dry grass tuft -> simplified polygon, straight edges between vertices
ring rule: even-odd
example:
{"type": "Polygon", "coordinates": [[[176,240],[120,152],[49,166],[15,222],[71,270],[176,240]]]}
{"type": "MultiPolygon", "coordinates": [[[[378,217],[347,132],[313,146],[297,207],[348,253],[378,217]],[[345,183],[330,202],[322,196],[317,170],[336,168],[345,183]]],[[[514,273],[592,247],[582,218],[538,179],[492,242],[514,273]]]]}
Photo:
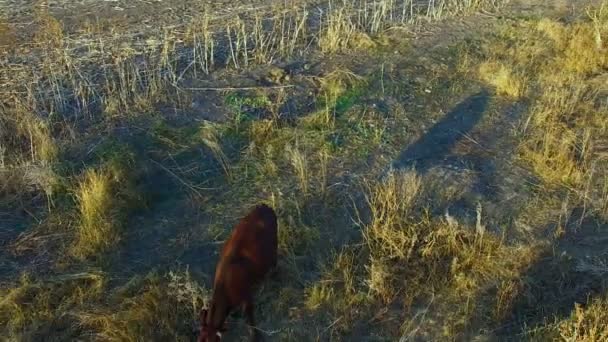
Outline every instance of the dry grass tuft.
{"type": "Polygon", "coordinates": [[[193,54],[194,74],[199,69],[208,74],[215,64],[214,55],[215,47],[215,43],[210,26],[210,15],[205,11],[201,16],[197,17],[188,25],[186,33],[186,40],[192,44],[193,54]]]}
{"type": "Polygon", "coordinates": [[[75,256],[82,258],[93,256],[106,251],[120,241],[126,213],[132,208],[138,206],[134,202],[140,201],[132,183],[132,176],[127,168],[130,162],[115,157],[98,168],[91,168],[86,170],[76,190],[76,194],[80,224],[78,226],[76,234],[76,240],[72,250],[75,256]]]}
{"type": "Polygon", "coordinates": [[[482,63],[479,67],[479,72],[481,79],[494,86],[499,94],[511,97],[517,99],[525,95],[526,88],[525,90],[526,83],[522,76],[519,75],[507,66],[499,62],[494,61],[492,62],[488,62],[482,63]]]}
{"type": "Polygon", "coordinates": [[[408,224],[408,218],[412,216],[412,211],[422,186],[420,177],[413,171],[391,173],[385,182],[368,191],[369,194],[367,200],[371,210],[372,220],[367,229],[365,235],[367,243],[371,246],[372,253],[376,253],[390,259],[395,258],[407,259],[411,254],[417,239],[416,227],[408,224]]]}
{"type": "Polygon", "coordinates": [[[81,223],[78,227],[78,232],[77,241],[74,249],[74,253],[80,256],[85,257],[107,249],[117,243],[120,238],[120,225],[117,221],[116,205],[114,195],[116,190],[112,174],[107,171],[91,169],[87,170],[78,188],[77,193],[81,223]]]}
{"type": "Polygon", "coordinates": [[[608,300],[604,297],[598,298],[591,301],[585,306],[577,304],[570,318],[561,322],[557,325],[557,329],[562,340],[567,341],[594,342],[604,341],[608,340],[608,300]]]}
{"type": "Polygon", "coordinates": [[[300,150],[296,145],[295,147],[289,146],[286,147],[286,158],[290,161],[297,178],[299,185],[300,189],[304,195],[308,194],[308,185],[310,181],[308,173],[309,173],[308,163],[306,157],[300,150]]]}
{"type": "Polygon", "coordinates": [[[189,340],[192,335],[192,330],[198,311],[206,299],[207,293],[191,279],[188,273],[169,273],[168,278],[161,277],[154,273],[149,274],[145,278],[137,277],[133,278],[125,285],[117,289],[110,298],[110,303],[116,305],[89,312],[83,312],[78,315],[80,323],[86,329],[99,339],[106,340],[132,341],[143,339],[154,339],[189,340]]]}
{"type": "Polygon", "coordinates": [[[36,280],[27,275],[22,275],[18,284],[11,288],[0,290],[0,324],[6,329],[4,337],[16,340],[36,340],[43,339],[55,333],[57,328],[61,326],[64,338],[68,338],[79,329],[72,314],[67,316],[66,312],[71,312],[74,308],[88,304],[93,300],[98,300],[105,287],[105,280],[102,274],[96,273],[78,273],[58,276],[41,281],[36,280]]]}
{"type": "Polygon", "coordinates": [[[26,161],[36,162],[47,165],[55,161],[58,153],[58,147],[55,140],[51,134],[49,122],[45,119],[41,118],[35,113],[33,108],[22,101],[16,99],[12,99],[5,105],[0,104],[0,144],[6,148],[3,158],[4,162],[9,165],[17,165],[24,161],[23,155],[28,156],[26,161]]]}
{"type": "Polygon", "coordinates": [[[608,302],[605,296],[601,296],[588,300],[586,304],[574,303],[574,307],[569,317],[545,325],[538,329],[529,332],[529,336],[531,340],[540,341],[548,340],[561,341],[600,342],[608,339],[608,302]]]}
{"type": "Polygon", "coordinates": [[[48,13],[48,7],[44,6],[37,6],[36,12],[37,29],[34,38],[34,42],[48,50],[46,51],[55,52],[62,48],[64,35],[63,32],[63,26],[61,22],[48,13]]]}
{"type": "MultiPolygon", "coordinates": [[[[608,59],[605,48],[598,43],[597,37],[603,37],[606,33],[597,36],[596,31],[593,24],[587,23],[582,23],[577,25],[573,25],[569,30],[567,37],[569,41],[559,62],[568,72],[584,75],[594,74],[608,66],[608,59]]],[[[600,24],[605,26],[608,21],[608,16],[598,19],[600,24]]]]}
{"type": "Polygon", "coordinates": [[[587,14],[590,20],[592,21],[595,38],[596,48],[601,51],[605,51],[607,47],[606,44],[606,40],[608,40],[608,5],[606,2],[602,2],[599,6],[595,8],[591,7],[587,9],[587,14]]]}
{"type": "Polygon", "coordinates": [[[355,24],[350,20],[348,8],[344,7],[340,7],[330,12],[329,12],[322,22],[324,23],[319,36],[318,42],[320,50],[325,53],[333,53],[345,50],[349,47],[351,39],[356,31],[355,24]]]}
{"type": "Polygon", "coordinates": [[[10,50],[12,46],[16,43],[16,36],[14,31],[9,25],[4,18],[0,16],[0,53],[10,50]]]}
{"type": "MultiPolygon", "coordinates": [[[[465,224],[454,225],[440,217],[434,217],[424,204],[438,195],[422,186],[426,181],[413,170],[394,171],[382,180],[364,182],[367,207],[368,218],[359,223],[363,230],[364,244],[345,247],[331,258],[323,270],[321,279],[310,284],[306,289],[305,306],[314,313],[323,310],[339,323],[336,329],[349,330],[367,309],[383,307],[390,303],[401,303],[404,315],[400,331],[401,336],[433,336],[437,338],[462,338],[473,320],[500,319],[507,316],[520,294],[521,282],[517,279],[539,255],[539,245],[510,247],[495,235],[465,224]],[[433,304],[432,318],[410,314],[408,310],[418,310],[421,303],[433,304]],[[440,298],[434,304],[432,298],[440,298]],[[457,303],[467,303],[464,307],[457,303]]],[[[485,227],[485,223],[478,221],[477,227],[485,227]]]]}
{"type": "MultiPolygon", "coordinates": [[[[389,175],[383,182],[367,184],[367,196],[371,219],[364,230],[368,260],[366,264],[366,284],[370,297],[385,303],[391,302],[398,298],[408,307],[421,298],[432,298],[437,295],[442,295],[444,308],[437,308],[448,336],[457,336],[462,333],[464,324],[473,317],[483,317],[491,314],[494,306],[497,313],[505,312],[515,297],[508,288],[503,288],[496,297],[484,293],[488,287],[498,283],[508,284],[509,279],[515,279],[536,256],[533,246],[516,248],[508,246],[498,237],[475,228],[461,225],[455,226],[440,218],[433,218],[424,207],[425,198],[432,195],[422,187],[423,181],[414,171],[401,171],[389,175]],[[468,309],[463,311],[449,310],[450,302],[470,301],[468,309]]],[[[403,323],[405,328],[412,325],[403,323]]],[[[484,225],[478,221],[478,226],[484,225]]]]}
{"type": "Polygon", "coordinates": [[[335,253],[330,259],[330,262],[323,271],[323,276],[321,280],[312,284],[305,289],[305,305],[310,310],[328,309],[335,313],[342,315],[345,320],[340,324],[348,324],[356,315],[354,308],[359,307],[366,302],[366,294],[362,292],[358,282],[360,266],[357,261],[358,256],[356,249],[345,247],[339,253],[335,253]]]}
{"type": "Polygon", "coordinates": [[[228,159],[224,153],[221,146],[220,139],[218,129],[214,125],[206,124],[201,127],[200,132],[201,138],[204,144],[210,149],[217,160],[220,164],[226,176],[229,180],[232,179],[231,166],[228,159]]]}

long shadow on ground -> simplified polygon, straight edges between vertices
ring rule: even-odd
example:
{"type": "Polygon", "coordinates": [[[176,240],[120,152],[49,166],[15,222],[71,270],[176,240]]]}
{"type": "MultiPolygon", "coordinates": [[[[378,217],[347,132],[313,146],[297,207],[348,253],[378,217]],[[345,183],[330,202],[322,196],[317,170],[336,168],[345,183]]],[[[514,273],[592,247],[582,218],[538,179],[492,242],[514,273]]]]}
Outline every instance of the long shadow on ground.
{"type": "Polygon", "coordinates": [[[473,129],[483,116],[490,98],[488,91],[482,90],[461,102],[442,119],[433,126],[429,131],[403,151],[391,167],[398,169],[403,169],[414,165],[419,172],[424,173],[445,159],[456,144],[468,132],[473,129]]]}

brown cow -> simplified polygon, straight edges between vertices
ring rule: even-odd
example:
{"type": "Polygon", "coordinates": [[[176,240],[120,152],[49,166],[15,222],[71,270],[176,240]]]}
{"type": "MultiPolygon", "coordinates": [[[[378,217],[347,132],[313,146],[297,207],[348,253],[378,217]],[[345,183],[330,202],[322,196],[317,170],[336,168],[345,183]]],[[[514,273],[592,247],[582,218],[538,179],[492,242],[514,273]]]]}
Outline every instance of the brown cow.
{"type": "MultiPolygon", "coordinates": [[[[237,224],[230,237],[224,245],[216,269],[213,294],[209,309],[203,309],[200,314],[201,331],[198,338],[198,342],[213,341],[219,341],[221,337],[221,332],[225,331],[225,320],[231,311],[241,306],[246,316],[250,329],[254,329],[253,286],[261,280],[268,271],[276,266],[278,241],[277,236],[277,218],[274,210],[264,204],[257,206],[237,224]]],[[[251,331],[253,339],[258,337],[257,330],[251,331]]]]}

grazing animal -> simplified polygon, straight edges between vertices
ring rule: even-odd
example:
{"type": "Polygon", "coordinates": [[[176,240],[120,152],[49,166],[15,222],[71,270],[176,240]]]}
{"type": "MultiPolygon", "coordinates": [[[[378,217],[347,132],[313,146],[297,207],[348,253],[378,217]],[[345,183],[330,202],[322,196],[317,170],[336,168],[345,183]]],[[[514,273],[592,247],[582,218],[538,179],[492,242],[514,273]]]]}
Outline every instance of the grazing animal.
{"type": "MultiPolygon", "coordinates": [[[[278,242],[277,231],[277,217],[273,209],[264,204],[257,206],[237,224],[228,240],[224,244],[215,272],[213,293],[209,309],[203,309],[200,313],[201,332],[198,338],[198,342],[217,341],[221,340],[221,333],[225,331],[225,319],[233,309],[241,307],[246,316],[250,329],[254,329],[253,286],[261,280],[270,269],[276,267],[278,242]]],[[[258,336],[257,330],[249,331],[255,340],[258,336]]]]}

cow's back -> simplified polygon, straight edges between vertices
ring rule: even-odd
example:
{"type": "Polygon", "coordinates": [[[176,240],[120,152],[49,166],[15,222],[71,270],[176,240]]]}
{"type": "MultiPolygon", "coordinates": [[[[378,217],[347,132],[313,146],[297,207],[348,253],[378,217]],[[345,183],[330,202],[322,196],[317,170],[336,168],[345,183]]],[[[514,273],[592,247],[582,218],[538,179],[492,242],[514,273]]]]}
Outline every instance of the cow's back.
{"type": "MultiPolygon", "coordinates": [[[[239,262],[245,262],[253,267],[252,272],[256,278],[262,277],[268,270],[276,265],[278,243],[277,218],[274,210],[266,205],[262,204],[257,206],[236,225],[229,239],[224,245],[216,273],[215,282],[217,283],[222,276],[223,271],[230,263],[239,262]]],[[[258,279],[251,279],[254,281],[260,280],[258,279]]]]}

